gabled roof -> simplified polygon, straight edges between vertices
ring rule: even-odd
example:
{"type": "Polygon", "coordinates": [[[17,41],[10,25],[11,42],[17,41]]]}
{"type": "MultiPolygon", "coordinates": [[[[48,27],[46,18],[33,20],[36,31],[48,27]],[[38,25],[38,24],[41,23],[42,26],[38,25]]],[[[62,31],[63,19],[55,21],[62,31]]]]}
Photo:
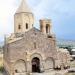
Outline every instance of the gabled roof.
{"type": "Polygon", "coordinates": [[[31,10],[28,5],[27,6],[26,0],[22,0],[22,1],[17,11],[16,12],[16,13],[27,12],[31,12],[31,10]]]}

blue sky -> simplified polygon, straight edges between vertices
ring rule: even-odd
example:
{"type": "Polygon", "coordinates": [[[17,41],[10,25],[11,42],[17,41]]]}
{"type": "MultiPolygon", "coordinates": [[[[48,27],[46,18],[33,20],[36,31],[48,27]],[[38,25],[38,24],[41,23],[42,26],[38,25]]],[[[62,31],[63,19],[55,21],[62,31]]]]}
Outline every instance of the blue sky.
{"type": "MultiPolygon", "coordinates": [[[[28,4],[32,9],[33,14],[34,12],[35,19],[35,23],[34,27],[35,25],[38,29],[39,27],[39,19],[46,18],[48,18],[52,20],[52,30],[51,30],[54,35],[55,33],[57,38],[68,39],[75,40],[75,0],[26,0],[28,4]]],[[[16,11],[21,2],[21,0],[1,0],[0,3],[0,41],[2,41],[5,34],[6,35],[7,35],[14,32],[14,14],[16,11]]]]}

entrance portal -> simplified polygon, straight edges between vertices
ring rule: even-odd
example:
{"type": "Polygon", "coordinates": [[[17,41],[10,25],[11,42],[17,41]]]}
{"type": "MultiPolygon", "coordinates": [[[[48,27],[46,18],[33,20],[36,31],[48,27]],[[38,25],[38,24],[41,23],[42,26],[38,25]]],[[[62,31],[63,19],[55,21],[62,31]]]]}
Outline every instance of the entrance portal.
{"type": "Polygon", "coordinates": [[[39,58],[36,57],[32,59],[32,72],[36,72],[40,73],[40,62],[39,58]]]}

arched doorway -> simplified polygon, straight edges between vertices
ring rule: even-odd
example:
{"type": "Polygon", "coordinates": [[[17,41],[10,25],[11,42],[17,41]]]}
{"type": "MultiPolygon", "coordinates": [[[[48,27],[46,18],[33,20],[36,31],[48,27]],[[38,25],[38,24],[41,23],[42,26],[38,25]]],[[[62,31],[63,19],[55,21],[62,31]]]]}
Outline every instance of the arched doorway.
{"type": "Polygon", "coordinates": [[[40,73],[40,59],[36,57],[32,59],[32,72],[36,72],[40,73]]]}

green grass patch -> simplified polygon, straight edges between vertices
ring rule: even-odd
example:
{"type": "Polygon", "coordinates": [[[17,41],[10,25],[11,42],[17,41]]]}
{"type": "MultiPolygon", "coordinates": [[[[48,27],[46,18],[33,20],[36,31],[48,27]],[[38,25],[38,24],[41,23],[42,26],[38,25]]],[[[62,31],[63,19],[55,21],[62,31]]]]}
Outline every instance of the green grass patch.
{"type": "Polygon", "coordinates": [[[75,75],[75,73],[67,73],[69,74],[65,74],[68,75],[75,75]]]}
{"type": "Polygon", "coordinates": [[[0,67],[0,72],[3,73],[4,69],[3,67],[0,67]]]}

